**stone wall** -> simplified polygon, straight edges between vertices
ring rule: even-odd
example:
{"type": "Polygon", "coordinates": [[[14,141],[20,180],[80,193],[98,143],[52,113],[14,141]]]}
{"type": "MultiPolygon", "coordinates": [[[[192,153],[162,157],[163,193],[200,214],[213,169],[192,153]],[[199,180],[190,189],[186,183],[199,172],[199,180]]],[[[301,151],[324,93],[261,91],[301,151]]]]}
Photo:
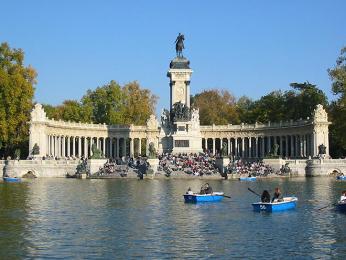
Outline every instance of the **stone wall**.
{"type": "Polygon", "coordinates": [[[31,171],[36,177],[65,177],[67,173],[71,175],[75,174],[77,165],[79,164],[79,160],[46,160],[37,159],[33,160],[10,160],[5,167],[4,171],[8,176],[17,177],[21,177],[31,171]]]}
{"type": "Polygon", "coordinates": [[[346,175],[346,159],[324,159],[320,158],[322,159],[312,159],[307,161],[306,174],[306,176],[312,176],[310,177],[319,176],[328,176],[332,174],[336,174],[338,175],[342,174],[346,175]]]}
{"type": "Polygon", "coordinates": [[[0,176],[3,176],[5,164],[5,161],[4,160],[0,160],[0,176]]]}

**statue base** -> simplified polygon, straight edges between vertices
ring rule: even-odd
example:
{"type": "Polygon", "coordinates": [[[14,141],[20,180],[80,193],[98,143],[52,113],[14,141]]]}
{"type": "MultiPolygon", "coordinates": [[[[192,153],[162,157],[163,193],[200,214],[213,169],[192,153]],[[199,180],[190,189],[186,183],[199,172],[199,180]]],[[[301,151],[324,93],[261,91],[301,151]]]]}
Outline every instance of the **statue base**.
{"type": "Polygon", "coordinates": [[[99,171],[100,168],[103,168],[104,165],[107,161],[107,159],[88,159],[87,163],[90,175],[91,174],[93,174],[99,171]]]}
{"type": "Polygon", "coordinates": [[[147,159],[147,161],[149,164],[149,165],[148,169],[146,173],[148,176],[153,178],[157,172],[157,171],[159,164],[159,159],[155,158],[151,159],[147,159]]]}
{"type": "Polygon", "coordinates": [[[227,157],[217,157],[215,161],[216,166],[218,169],[221,175],[223,175],[226,169],[226,168],[230,162],[230,159],[227,157]]]}

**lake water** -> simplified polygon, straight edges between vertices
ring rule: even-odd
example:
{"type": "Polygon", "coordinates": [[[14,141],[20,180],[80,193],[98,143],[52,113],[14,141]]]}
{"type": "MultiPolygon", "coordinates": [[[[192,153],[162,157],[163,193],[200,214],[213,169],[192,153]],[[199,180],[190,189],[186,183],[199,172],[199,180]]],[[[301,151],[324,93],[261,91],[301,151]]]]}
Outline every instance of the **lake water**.
{"type": "Polygon", "coordinates": [[[226,195],[232,195],[231,199],[225,198],[221,203],[185,204],[182,195],[189,186],[196,192],[206,180],[87,180],[65,179],[36,179],[17,184],[0,182],[0,259],[42,258],[57,259],[131,259],[135,258],[150,259],[317,259],[346,259],[346,216],[328,208],[323,210],[318,209],[336,201],[339,197],[342,190],[346,188],[346,183],[323,177],[315,178],[270,179],[252,182],[208,180],[214,191],[224,191],[226,195]],[[299,199],[296,210],[278,213],[253,213],[251,203],[258,201],[258,197],[247,190],[248,186],[259,193],[264,189],[269,189],[272,195],[275,186],[280,186],[285,195],[295,194],[299,199]]]}

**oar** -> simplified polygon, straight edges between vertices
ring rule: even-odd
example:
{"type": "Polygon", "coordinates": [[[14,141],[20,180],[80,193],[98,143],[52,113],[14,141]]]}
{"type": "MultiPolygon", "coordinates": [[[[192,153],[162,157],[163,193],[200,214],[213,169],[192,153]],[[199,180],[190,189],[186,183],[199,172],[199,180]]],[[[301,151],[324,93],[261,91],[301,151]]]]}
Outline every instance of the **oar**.
{"type": "Polygon", "coordinates": [[[331,206],[336,206],[336,205],[334,202],[333,204],[325,206],[321,208],[317,209],[318,210],[322,210],[326,208],[333,207],[331,206]]]}
{"type": "Polygon", "coordinates": [[[227,198],[231,198],[231,196],[223,195],[222,196],[227,198]]]}
{"type": "Polygon", "coordinates": [[[249,191],[260,197],[261,197],[261,195],[249,188],[248,189],[249,191]]]}

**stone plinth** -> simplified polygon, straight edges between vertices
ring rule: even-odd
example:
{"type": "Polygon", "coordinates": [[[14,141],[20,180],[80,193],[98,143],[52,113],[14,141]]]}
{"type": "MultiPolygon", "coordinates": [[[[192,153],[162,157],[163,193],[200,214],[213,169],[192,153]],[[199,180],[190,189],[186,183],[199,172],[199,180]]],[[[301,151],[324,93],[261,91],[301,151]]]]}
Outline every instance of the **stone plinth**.
{"type": "Polygon", "coordinates": [[[107,159],[88,159],[88,162],[87,163],[90,174],[93,174],[99,171],[100,168],[103,168],[104,165],[107,161],[107,159]]]}
{"type": "Polygon", "coordinates": [[[159,159],[155,158],[151,159],[147,159],[147,161],[149,164],[148,171],[147,169],[147,174],[152,174],[152,177],[154,177],[157,172],[159,164],[159,159]]]}
{"type": "Polygon", "coordinates": [[[226,168],[230,162],[230,159],[227,157],[217,157],[215,163],[216,163],[216,167],[217,167],[221,175],[223,174],[226,168]]]}

